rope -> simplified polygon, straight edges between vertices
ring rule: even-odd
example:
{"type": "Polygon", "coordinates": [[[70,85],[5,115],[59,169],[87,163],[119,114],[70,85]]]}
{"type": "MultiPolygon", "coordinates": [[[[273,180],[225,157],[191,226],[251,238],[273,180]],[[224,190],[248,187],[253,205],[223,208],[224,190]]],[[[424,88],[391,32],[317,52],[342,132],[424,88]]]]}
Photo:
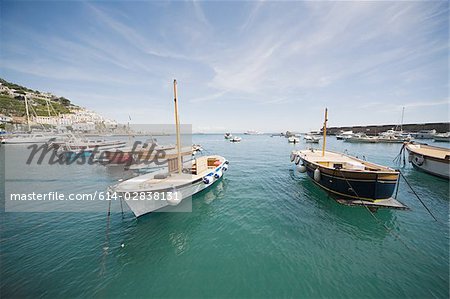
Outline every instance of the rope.
{"type": "Polygon", "coordinates": [[[438,220],[433,214],[430,210],[422,200],[412,187],[402,172],[399,169],[399,172],[401,176],[405,181],[406,183],[413,193],[425,208],[428,212],[434,219],[435,221],[439,222],[438,220]]]}
{"type": "Polygon", "coordinates": [[[393,160],[394,163],[400,166],[403,159],[403,168],[406,164],[405,149],[406,144],[404,142],[401,148],[399,153],[393,160]],[[403,153],[403,158],[402,156],[403,153]]]}
{"type": "Polygon", "coordinates": [[[377,222],[382,225],[387,232],[391,234],[398,240],[407,248],[411,250],[412,248],[409,246],[408,246],[406,242],[401,239],[399,235],[398,235],[393,231],[377,218],[373,212],[370,209],[364,202],[364,201],[360,199],[360,197],[350,183],[346,178],[340,169],[338,169],[342,176],[349,186],[354,193],[361,201],[363,205],[371,215],[376,221],[377,222]]]}

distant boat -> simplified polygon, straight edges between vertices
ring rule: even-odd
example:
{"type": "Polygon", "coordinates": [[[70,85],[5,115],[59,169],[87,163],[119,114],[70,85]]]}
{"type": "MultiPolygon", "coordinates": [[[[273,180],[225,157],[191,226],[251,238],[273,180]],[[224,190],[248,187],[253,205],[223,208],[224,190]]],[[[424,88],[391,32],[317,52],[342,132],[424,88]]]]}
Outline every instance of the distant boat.
{"type": "Polygon", "coordinates": [[[392,198],[399,176],[399,172],[388,167],[361,160],[351,156],[340,153],[325,150],[326,146],[326,134],[327,110],[325,110],[325,114],[323,142],[323,146],[321,151],[313,149],[292,151],[290,159],[298,165],[297,170],[301,173],[305,173],[318,185],[325,190],[335,195],[338,202],[351,205],[363,205],[376,208],[385,207],[405,208],[402,204],[392,198]]]}
{"type": "Polygon", "coordinates": [[[224,138],[227,139],[231,139],[233,137],[231,133],[225,133],[224,138]]]}
{"type": "Polygon", "coordinates": [[[447,179],[449,179],[450,165],[450,149],[423,144],[417,143],[407,143],[405,147],[409,155],[408,159],[411,164],[416,168],[433,175],[447,179]]]}
{"type": "Polygon", "coordinates": [[[313,135],[307,134],[304,135],[304,141],[305,139],[306,143],[319,143],[320,139],[321,138],[313,135]]]}
{"type": "Polygon", "coordinates": [[[348,137],[354,136],[352,135],[354,134],[352,130],[349,131],[342,131],[338,134],[336,135],[336,139],[338,140],[342,140],[348,137]]]}
{"type": "Polygon", "coordinates": [[[4,144],[43,144],[49,142],[52,138],[56,137],[54,135],[50,135],[41,133],[39,133],[34,134],[13,134],[9,135],[6,137],[2,138],[1,143],[4,144]]]}
{"type": "Polygon", "coordinates": [[[448,133],[442,133],[434,135],[434,138],[433,138],[435,142],[450,142],[450,132],[446,132],[448,133]]]}
{"type": "Polygon", "coordinates": [[[296,144],[294,143],[299,143],[300,141],[300,139],[298,137],[294,136],[290,136],[288,139],[288,143],[292,143],[296,144]]]}
{"type": "Polygon", "coordinates": [[[362,133],[357,133],[350,137],[344,139],[345,142],[356,143],[376,143],[379,141],[378,137],[372,136],[367,136],[366,134],[362,133]]]}
{"type": "Polygon", "coordinates": [[[236,143],[237,142],[241,142],[242,138],[237,136],[234,136],[234,137],[230,139],[230,142],[236,143]]]}
{"type": "Polygon", "coordinates": [[[224,157],[217,155],[202,156],[187,163],[183,163],[183,157],[181,151],[181,144],[178,112],[177,91],[177,83],[174,79],[174,95],[176,134],[177,143],[176,152],[173,156],[166,157],[168,163],[166,168],[153,173],[141,175],[122,182],[109,188],[109,192],[117,195],[124,200],[136,217],[170,206],[176,206],[184,199],[210,187],[223,177],[224,173],[228,168],[228,162],[224,157]]]}
{"type": "Polygon", "coordinates": [[[263,134],[257,131],[251,130],[250,130],[248,131],[247,131],[243,134],[248,135],[260,135],[263,134]]]}
{"type": "Polygon", "coordinates": [[[436,134],[436,130],[434,129],[432,130],[421,130],[416,133],[413,133],[412,136],[416,139],[433,139],[436,134]]]}

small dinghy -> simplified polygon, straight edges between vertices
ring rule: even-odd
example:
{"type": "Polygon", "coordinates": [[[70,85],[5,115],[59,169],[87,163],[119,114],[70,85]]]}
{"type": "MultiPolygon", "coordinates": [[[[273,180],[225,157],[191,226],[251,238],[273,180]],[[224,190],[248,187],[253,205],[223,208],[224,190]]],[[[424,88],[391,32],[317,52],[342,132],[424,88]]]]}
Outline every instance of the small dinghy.
{"type": "MultiPolygon", "coordinates": [[[[108,191],[113,196],[117,196],[125,201],[136,217],[155,211],[168,206],[176,206],[184,199],[212,186],[217,181],[221,179],[228,168],[228,162],[224,157],[217,155],[212,155],[199,157],[187,162],[183,163],[183,157],[181,146],[179,123],[178,112],[176,80],[174,80],[174,95],[176,134],[177,141],[176,146],[176,152],[166,154],[164,158],[166,167],[164,167],[160,170],[152,173],[142,175],[132,178],[110,187],[108,191]]],[[[200,147],[194,148],[186,154],[191,160],[193,151],[199,151],[200,147]]]]}
{"type": "Polygon", "coordinates": [[[236,143],[237,142],[241,142],[242,138],[237,136],[236,136],[232,138],[231,137],[230,142],[236,143]]]}
{"type": "Polygon", "coordinates": [[[323,147],[321,151],[312,149],[292,151],[291,156],[291,161],[297,165],[297,170],[301,173],[306,173],[320,187],[334,195],[339,203],[350,205],[364,205],[374,209],[382,207],[386,207],[404,209],[406,207],[392,197],[399,178],[399,172],[391,168],[358,159],[354,157],[340,153],[325,150],[326,144],[326,131],[327,109],[325,115],[323,147]]]}

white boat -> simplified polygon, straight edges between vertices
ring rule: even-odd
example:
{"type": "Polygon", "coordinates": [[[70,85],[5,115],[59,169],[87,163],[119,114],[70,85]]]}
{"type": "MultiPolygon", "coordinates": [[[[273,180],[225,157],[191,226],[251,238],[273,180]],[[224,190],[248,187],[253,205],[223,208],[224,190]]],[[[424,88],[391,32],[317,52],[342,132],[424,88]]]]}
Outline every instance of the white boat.
{"type": "Polygon", "coordinates": [[[176,157],[167,157],[167,169],[163,169],[154,173],[141,175],[122,182],[109,188],[109,192],[118,196],[125,201],[136,217],[158,210],[165,207],[178,205],[182,200],[210,187],[216,182],[222,178],[224,173],[228,168],[228,162],[224,157],[216,155],[203,156],[184,163],[181,148],[177,96],[177,83],[174,79],[174,94],[175,116],[177,144],[176,145],[176,157]]]}
{"type": "Polygon", "coordinates": [[[436,134],[436,130],[434,129],[432,130],[421,130],[416,133],[413,133],[412,136],[416,139],[433,139],[436,134]]]}
{"type": "Polygon", "coordinates": [[[446,132],[448,133],[444,133],[436,134],[433,139],[434,139],[435,142],[450,142],[450,132],[446,132]]]}
{"type": "Polygon", "coordinates": [[[248,135],[260,135],[263,134],[257,131],[251,130],[250,130],[248,131],[247,131],[243,134],[248,135]]]}
{"type": "Polygon", "coordinates": [[[55,137],[54,135],[49,135],[42,133],[36,133],[34,134],[13,134],[6,137],[1,140],[2,145],[3,144],[42,144],[46,143],[51,139],[55,137]]]}
{"type": "Polygon", "coordinates": [[[237,142],[241,142],[242,138],[237,136],[234,136],[234,137],[230,139],[230,142],[236,143],[237,142]]]}
{"type": "Polygon", "coordinates": [[[345,142],[356,143],[377,143],[379,139],[378,137],[372,136],[367,136],[366,134],[362,133],[357,133],[350,137],[344,139],[345,142]]]}
{"type": "Polygon", "coordinates": [[[290,136],[288,139],[288,143],[292,143],[296,144],[294,143],[299,143],[300,141],[300,139],[298,137],[294,136],[290,136]]]}
{"type": "Polygon", "coordinates": [[[307,134],[304,135],[304,141],[305,139],[306,143],[319,143],[320,139],[321,138],[313,135],[307,134]]]}
{"type": "Polygon", "coordinates": [[[416,168],[433,175],[444,178],[449,179],[450,161],[450,149],[446,148],[439,147],[416,143],[407,143],[405,147],[409,155],[408,159],[411,164],[416,168]]]}
{"type": "Polygon", "coordinates": [[[233,137],[231,133],[225,133],[224,138],[227,139],[231,139],[233,137]]]}
{"type": "Polygon", "coordinates": [[[348,137],[354,136],[352,135],[354,134],[352,130],[349,131],[342,131],[338,134],[336,135],[336,139],[338,140],[342,140],[348,137]]]}
{"type": "Polygon", "coordinates": [[[412,139],[411,135],[402,131],[396,131],[392,129],[389,130],[381,133],[380,133],[378,137],[378,142],[381,143],[399,143],[408,142],[412,139]]]}

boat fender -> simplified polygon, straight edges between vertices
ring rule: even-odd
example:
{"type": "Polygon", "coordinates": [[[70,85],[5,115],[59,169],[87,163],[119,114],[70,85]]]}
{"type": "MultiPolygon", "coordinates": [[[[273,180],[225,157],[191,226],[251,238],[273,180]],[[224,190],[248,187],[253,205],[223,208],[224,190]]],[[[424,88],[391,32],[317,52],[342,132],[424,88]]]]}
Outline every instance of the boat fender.
{"type": "Polygon", "coordinates": [[[224,172],[228,170],[228,165],[224,165],[222,168],[223,173],[224,172]]]}
{"type": "Polygon", "coordinates": [[[214,175],[214,178],[219,179],[222,175],[223,174],[221,170],[217,171],[214,175]]]}
{"type": "Polygon", "coordinates": [[[290,161],[293,162],[294,162],[295,158],[296,158],[296,154],[295,153],[291,153],[290,157],[290,161]]]}
{"type": "Polygon", "coordinates": [[[295,164],[297,165],[301,162],[301,158],[298,154],[295,159],[295,164]]]}
{"type": "Polygon", "coordinates": [[[315,181],[318,182],[320,181],[320,178],[321,176],[319,168],[316,168],[314,172],[314,175],[313,176],[315,181]]]}
{"type": "Polygon", "coordinates": [[[306,170],[306,166],[302,164],[302,165],[297,166],[297,168],[298,172],[303,173],[305,173],[307,169],[306,170]]]}
{"type": "Polygon", "coordinates": [[[180,191],[177,191],[173,190],[167,194],[166,200],[169,205],[174,206],[178,205],[182,200],[183,199],[182,194],[180,191]]]}
{"type": "Polygon", "coordinates": [[[417,164],[419,166],[423,165],[424,161],[424,160],[423,156],[415,156],[414,158],[415,164],[417,164]]]}

